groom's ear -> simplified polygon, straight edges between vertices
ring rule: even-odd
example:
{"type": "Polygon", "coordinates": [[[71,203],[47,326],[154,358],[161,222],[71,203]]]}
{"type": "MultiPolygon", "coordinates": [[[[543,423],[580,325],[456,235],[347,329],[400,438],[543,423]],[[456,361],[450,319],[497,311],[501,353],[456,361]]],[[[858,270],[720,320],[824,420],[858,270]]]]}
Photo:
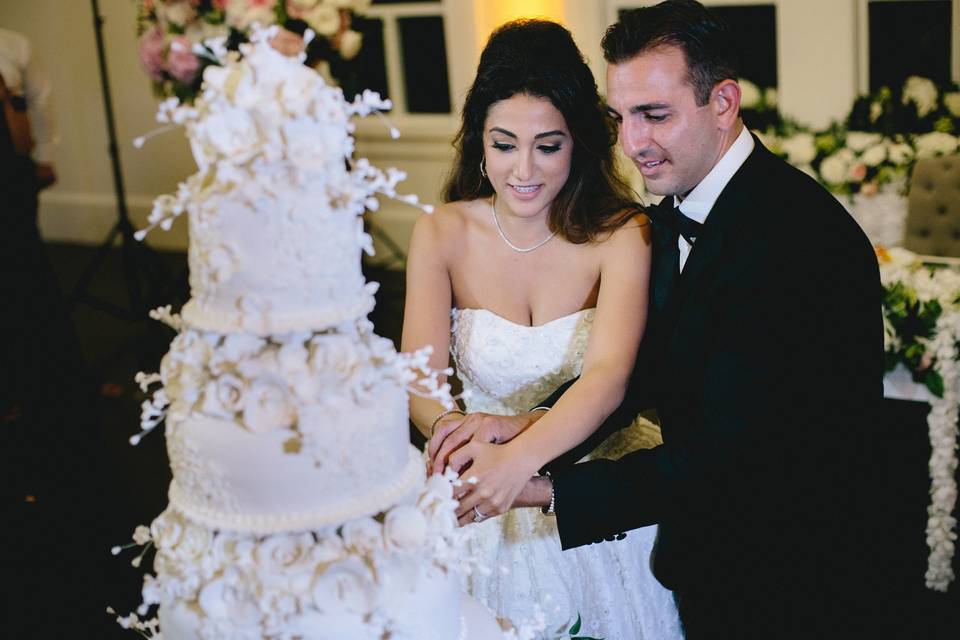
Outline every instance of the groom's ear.
{"type": "Polygon", "coordinates": [[[733,127],[739,117],[741,94],[740,85],[734,79],[725,79],[715,85],[711,93],[711,106],[721,129],[728,129],[733,127]]]}

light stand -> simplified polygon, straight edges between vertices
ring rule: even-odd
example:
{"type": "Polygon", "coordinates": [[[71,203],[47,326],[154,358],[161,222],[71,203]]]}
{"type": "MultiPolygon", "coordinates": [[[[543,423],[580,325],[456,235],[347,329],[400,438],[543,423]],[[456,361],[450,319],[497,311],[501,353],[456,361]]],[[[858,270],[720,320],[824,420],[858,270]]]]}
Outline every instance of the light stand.
{"type": "Polygon", "coordinates": [[[98,0],[91,0],[104,107],[106,116],[114,189],[117,205],[117,220],[107,236],[81,274],[70,297],[71,306],[80,302],[118,318],[130,321],[142,321],[148,319],[148,312],[153,306],[161,303],[165,294],[169,297],[171,286],[171,277],[157,253],[134,237],[135,230],[130,220],[126,202],[102,32],[103,18],[99,11],[98,0]],[[118,238],[121,251],[123,271],[127,296],[127,306],[123,307],[93,295],[88,289],[94,278],[113,249],[118,238]],[[147,296],[143,293],[142,280],[147,283],[147,296]]]}

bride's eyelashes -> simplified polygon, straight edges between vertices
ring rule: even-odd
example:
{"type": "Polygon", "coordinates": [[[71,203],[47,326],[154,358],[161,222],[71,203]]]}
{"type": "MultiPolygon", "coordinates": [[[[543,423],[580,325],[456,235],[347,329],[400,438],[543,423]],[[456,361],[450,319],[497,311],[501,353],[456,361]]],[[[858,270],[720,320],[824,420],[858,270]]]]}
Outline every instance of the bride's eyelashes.
{"type": "MultiPolygon", "coordinates": [[[[538,145],[536,148],[540,151],[548,155],[560,151],[562,147],[558,142],[557,144],[545,145],[538,145]]],[[[492,142],[491,147],[499,151],[506,152],[514,149],[515,145],[507,143],[497,142],[492,142]]]]}

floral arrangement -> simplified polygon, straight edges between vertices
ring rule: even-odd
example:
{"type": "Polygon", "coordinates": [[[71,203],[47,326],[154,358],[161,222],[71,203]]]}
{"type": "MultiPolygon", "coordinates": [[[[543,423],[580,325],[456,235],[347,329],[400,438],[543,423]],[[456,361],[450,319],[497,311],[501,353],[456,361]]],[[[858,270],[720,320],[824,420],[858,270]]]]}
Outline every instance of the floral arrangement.
{"type": "Polygon", "coordinates": [[[291,55],[304,48],[307,63],[330,76],[330,63],[353,59],[362,47],[362,35],[351,28],[352,19],[369,6],[371,0],[138,0],[139,58],[144,69],[153,82],[157,94],[166,97],[175,96],[184,102],[192,102],[199,90],[204,68],[211,65],[219,65],[218,57],[203,43],[210,38],[225,38],[229,49],[236,50],[240,44],[248,40],[254,23],[261,26],[280,25],[285,29],[274,45],[291,55]],[[307,29],[319,35],[308,42],[302,37],[307,29]]]}
{"type": "Polygon", "coordinates": [[[746,78],[739,78],[738,82],[741,89],[741,115],[747,126],[751,129],[762,131],[780,126],[783,120],[777,106],[777,90],[772,87],[761,88],[746,78]]]}
{"type": "Polygon", "coordinates": [[[957,499],[956,471],[958,466],[956,451],[958,431],[957,422],[960,415],[960,373],[960,273],[948,268],[935,269],[924,266],[913,253],[903,249],[878,249],[881,278],[884,289],[883,312],[885,347],[888,371],[901,363],[910,371],[915,381],[925,385],[935,397],[927,420],[932,450],[929,466],[931,477],[931,503],[928,508],[927,543],[930,549],[925,582],[929,588],[945,592],[955,576],[952,567],[955,548],[957,521],[952,515],[957,499]]]}
{"type": "Polygon", "coordinates": [[[930,79],[911,76],[897,92],[885,87],[874,94],[858,98],[844,122],[835,122],[825,129],[815,130],[790,120],[782,119],[758,133],[768,148],[813,177],[834,194],[851,196],[855,194],[870,196],[877,194],[883,185],[890,185],[902,193],[908,191],[910,174],[916,160],[955,153],[960,142],[960,92],[956,87],[938,88],[930,79]]]}

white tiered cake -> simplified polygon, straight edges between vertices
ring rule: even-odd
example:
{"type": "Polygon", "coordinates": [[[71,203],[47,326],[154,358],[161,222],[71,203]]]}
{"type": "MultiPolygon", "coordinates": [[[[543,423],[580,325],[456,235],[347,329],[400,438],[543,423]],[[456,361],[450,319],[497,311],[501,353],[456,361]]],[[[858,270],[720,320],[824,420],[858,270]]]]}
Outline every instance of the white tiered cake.
{"type": "Polygon", "coordinates": [[[141,614],[121,621],[153,635],[158,621],[142,621],[152,605],[159,605],[159,625],[166,640],[202,638],[281,638],[375,640],[448,640],[499,636],[498,625],[461,594],[456,571],[460,562],[450,478],[424,478],[422,457],[408,442],[407,388],[427,356],[398,354],[389,341],[374,335],[365,317],[372,307],[374,287],[363,281],[359,252],[370,244],[359,216],[376,205],[375,192],[394,196],[401,172],[382,172],[362,160],[353,161],[350,115],[365,115],[385,104],[369,93],[351,104],[310,70],[268,47],[268,30],[204,74],[203,92],[195,107],[165,103],[160,118],[185,125],[199,169],[174,195],[158,198],[150,222],[165,228],[182,211],[190,215],[191,298],[180,317],[160,309],[155,315],[179,331],[157,374],[138,376],[144,391],[159,383],[144,406],[143,423],[148,431],[164,419],[172,474],[168,510],[133,536],[138,544],[156,547],[155,576],[145,576],[141,614]]]}

